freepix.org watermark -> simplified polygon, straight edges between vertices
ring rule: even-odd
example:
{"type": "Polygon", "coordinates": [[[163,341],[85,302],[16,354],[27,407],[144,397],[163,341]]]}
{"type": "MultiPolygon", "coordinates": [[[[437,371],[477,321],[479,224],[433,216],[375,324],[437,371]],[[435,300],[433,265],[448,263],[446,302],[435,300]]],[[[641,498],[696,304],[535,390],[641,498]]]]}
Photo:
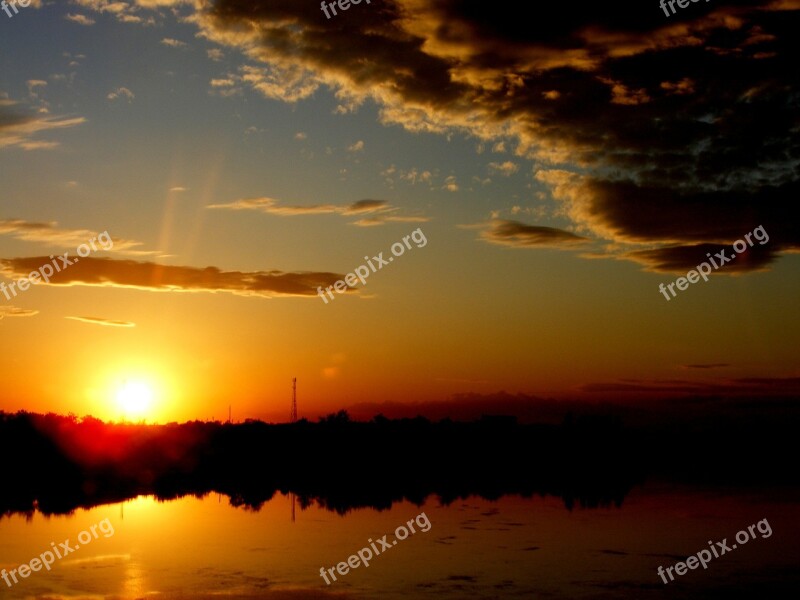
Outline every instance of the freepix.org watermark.
{"type": "MultiPolygon", "coordinates": [[[[337,15],[336,8],[337,4],[340,10],[345,11],[350,8],[351,4],[355,5],[360,4],[361,0],[338,0],[338,2],[331,2],[327,3],[323,0],[321,3],[321,9],[329,20],[331,16],[328,11],[329,8],[335,17],[337,15]]],[[[365,0],[366,4],[370,4],[370,0],[365,0]]]]}
{"type": "Polygon", "coordinates": [[[10,18],[19,13],[18,5],[24,8],[26,8],[30,5],[32,0],[2,0],[0,3],[0,7],[8,16],[10,18]],[[10,12],[13,8],[13,14],[10,12]]]}
{"type": "MultiPolygon", "coordinates": [[[[677,14],[674,5],[677,4],[681,8],[687,8],[690,3],[690,0],[660,0],[660,6],[664,12],[667,17],[671,16],[667,9],[667,4],[672,12],[671,14],[677,14]]],[[[691,0],[691,3],[699,2],[699,0],[691,0]]],[[[705,0],[706,3],[710,0],[705,0]]]]}
{"type": "Polygon", "coordinates": [[[659,284],[659,291],[663,294],[667,301],[671,299],[667,292],[667,288],[674,298],[677,294],[673,289],[676,285],[679,291],[685,291],[690,283],[697,283],[701,276],[704,281],[708,281],[708,276],[712,271],[711,266],[712,264],[715,270],[736,258],[737,254],[741,254],[754,245],[752,238],[753,236],[762,245],[766,244],[769,240],[769,236],[761,224],[751,232],[744,235],[746,242],[740,239],[732,244],[733,250],[730,256],[726,256],[726,250],[724,249],[717,253],[712,257],[710,252],[706,254],[711,264],[704,262],[697,266],[695,270],[691,270],[687,272],[686,277],[680,277],[674,282],[670,283],[665,286],[663,283],[659,284]],[[715,261],[715,257],[719,260],[719,264],[715,261]]]}
{"type": "MultiPolygon", "coordinates": [[[[21,278],[8,284],[4,282],[0,283],[0,290],[8,301],[17,296],[17,289],[22,292],[27,291],[30,285],[44,282],[49,283],[51,277],[55,274],[78,262],[79,258],[70,259],[68,251],[56,258],[50,254],[51,263],[46,263],[37,270],[32,272],[26,277],[21,278]]],[[[82,244],[76,250],[78,257],[86,257],[94,251],[98,250],[95,241],[100,242],[100,249],[107,251],[113,248],[113,241],[106,230],[95,238],[91,239],[88,243],[82,244]]]]}
{"type": "Polygon", "coordinates": [[[757,523],[748,526],[747,530],[742,530],[736,533],[735,538],[736,542],[729,547],[725,538],[720,542],[707,541],[711,550],[705,549],[687,558],[685,562],[678,562],[664,570],[662,565],[656,571],[666,585],[668,583],[665,574],[669,575],[670,581],[674,581],[673,569],[677,575],[684,575],[688,569],[695,569],[700,565],[707,570],[707,564],[714,558],[718,558],[746,543],[752,539],[756,539],[755,529],[761,533],[762,539],[772,536],[772,529],[765,517],[757,523]]]}
{"type": "Polygon", "coordinates": [[[51,542],[52,550],[47,550],[38,557],[32,559],[27,563],[9,571],[2,569],[0,576],[9,588],[18,583],[17,575],[23,579],[28,578],[32,572],[42,571],[43,566],[48,572],[57,559],[61,559],[78,550],[82,545],[86,546],[94,540],[99,538],[98,529],[107,538],[113,536],[115,531],[110,521],[108,517],[99,523],[90,527],[90,531],[83,531],[77,536],[78,542],[71,546],[69,538],[57,546],[55,542],[51,542]]]}
{"type": "Polygon", "coordinates": [[[335,298],[331,290],[341,294],[346,291],[348,286],[352,288],[360,281],[362,285],[366,284],[367,277],[386,266],[397,257],[402,256],[407,249],[413,249],[409,241],[413,241],[418,249],[427,245],[427,238],[420,228],[418,228],[409,235],[404,236],[401,242],[394,243],[391,247],[391,251],[394,257],[383,258],[383,251],[371,258],[365,256],[369,266],[365,265],[358,266],[353,273],[348,273],[343,280],[338,281],[324,290],[318,285],[318,294],[327,305],[328,301],[324,293],[329,295],[331,300],[335,298]]]}
{"type": "Polygon", "coordinates": [[[427,532],[431,529],[432,525],[426,514],[422,512],[404,525],[398,526],[394,533],[396,539],[391,542],[387,540],[388,534],[377,540],[380,549],[371,538],[367,539],[370,546],[363,548],[356,553],[347,558],[347,562],[341,562],[330,568],[320,567],[320,575],[329,586],[331,584],[328,575],[335,581],[337,581],[334,571],[338,572],[340,576],[346,575],[350,569],[358,568],[362,564],[368,568],[370,560],[397,545],[398,541],[405,540],[408,536],[416,533],[414,526],[415,522],[421,532],[427,532]]]}

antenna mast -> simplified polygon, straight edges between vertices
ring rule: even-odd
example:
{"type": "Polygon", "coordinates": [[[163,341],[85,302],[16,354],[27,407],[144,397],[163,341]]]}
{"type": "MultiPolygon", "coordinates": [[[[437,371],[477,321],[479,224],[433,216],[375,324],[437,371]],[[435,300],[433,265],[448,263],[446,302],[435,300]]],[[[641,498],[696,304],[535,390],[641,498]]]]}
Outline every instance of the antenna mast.
{"type": "Polygon", "coordinates": [[[296,376],[293,380],[292,397],[292,401],[290,421],[291,423],[295,423],[297,420],[297,411],[296,388],[296,376]]]}

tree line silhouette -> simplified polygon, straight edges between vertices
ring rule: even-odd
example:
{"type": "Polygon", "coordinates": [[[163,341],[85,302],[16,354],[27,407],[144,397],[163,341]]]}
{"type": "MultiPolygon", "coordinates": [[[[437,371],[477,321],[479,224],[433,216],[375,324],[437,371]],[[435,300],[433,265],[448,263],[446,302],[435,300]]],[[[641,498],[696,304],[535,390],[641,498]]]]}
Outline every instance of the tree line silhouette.
{"type": "Polygon", "coordinates": [[[519,424],[513,417],[489,416],[468,423],[446,419],[434,423],[424,418],[388,419],[380,415],[367,422],[353,422],[344,410],[313,422],[302,420],[292,424],[270,424],[250,419],[240,424],[198,421],[160,425],[108,423],[89,417],[0,412],[0,451],[5,458],[0,496],[0,514],[27,513],[58,514],[146,494],[165,500],[187,495],[226,494],[234,505],[257,510],[277,493],[294,493],[302,507],[314,503],[340,514],[364,505],[386,510],[402,499],[419,504],[434,494],[445,504],[473,495],[492,500],[506,494],[558,496],[569,507],[621,506],[627,493],[650,476],[705,484],[797,483],[796,470],[787,470],[781,461],[791,460],[796,421],[766,424],[722,420],[700,426],[625,427],[614,415],[567,416],[561,424],[519,424]]]}

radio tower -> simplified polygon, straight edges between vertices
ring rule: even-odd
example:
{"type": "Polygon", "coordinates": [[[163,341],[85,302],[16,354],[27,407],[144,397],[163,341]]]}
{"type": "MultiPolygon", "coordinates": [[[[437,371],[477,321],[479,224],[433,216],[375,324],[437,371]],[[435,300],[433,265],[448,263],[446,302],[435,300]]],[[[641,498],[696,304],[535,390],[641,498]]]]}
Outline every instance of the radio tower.
{"type": "Polygon", "coordinates": [[[295,423],[297,420],[297,411],[296,388],[296,378],[293,378],[292,401],[290,421],[291,423],[295,423]]]}

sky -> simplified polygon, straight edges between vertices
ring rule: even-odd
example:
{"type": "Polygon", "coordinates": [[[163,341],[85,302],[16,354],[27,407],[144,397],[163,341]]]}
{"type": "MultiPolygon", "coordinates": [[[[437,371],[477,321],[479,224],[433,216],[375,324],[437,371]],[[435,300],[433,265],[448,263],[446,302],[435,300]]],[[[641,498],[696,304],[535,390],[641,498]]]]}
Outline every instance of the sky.
{"type": "Polygon", "coordinates": [[[48,264],[60,269],[45,281],[0,296],[0,410],[69,413],[160,422],[228,418],[288,419],[293,377],[297,377],[299,416],[310,418],[349,407],[409,404],[424,415],[427,407],[471,405],[512,412],[542,398],[590,403],[620,399],[643,404],[668,396],[796,396],[800,386],[798,347],[800,141],[798,56],[800,0],[698,2],[667,16],[656,1],[552,5],[533,19],[519,5],[458,0],[372,0],[327,17],[317,2],[302,0],[75,0],[66,2],[35,1],[0,14],[0,280],[7,287],[48,264]],[[363,283],[330,288],[360,267],[369,272],[363,283]],[[709,279],[678,280],[705,261],[709,279]]]}

